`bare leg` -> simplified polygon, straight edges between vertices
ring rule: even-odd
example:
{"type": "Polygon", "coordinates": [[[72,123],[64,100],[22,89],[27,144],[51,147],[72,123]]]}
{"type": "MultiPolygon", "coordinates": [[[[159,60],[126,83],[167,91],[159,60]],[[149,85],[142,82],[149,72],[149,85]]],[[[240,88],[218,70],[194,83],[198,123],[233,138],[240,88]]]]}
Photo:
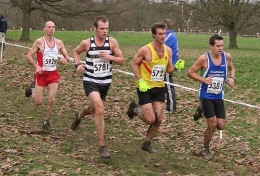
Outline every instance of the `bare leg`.
{"type": "Polygon", "coordinates": [[[42,105],[43,101],[43,97],[44,87],[39,86],[35,85],[35,92],[34,101],[36,106],[38,107],[42,105]]]}
{"type": "Polygon", "coordinates": [[[143,120],[146,124],[150,125],[144,142],[141,149],[151,153],[158,152],[151,146],[151,142],[157,133],[162,122],[163,117],[163,113],[165,105],[164,103],[160,102],[152,102],[154,103],[149,103],[141,106],[141,111],[137,109],[136,111],[139,116],[139,118],[143,120]]]}
{"type": "Polygon", "coordinates": [[[95,113],[94,118],[95,124],[98,140],[98,145],[100,146],[104,146],[104,136],[105,130],[104,113],[104,107],[103,102],[100,97],[100,94],[97,92],[93,92],[91,93],[90,93],[89,97],[91,101],[91,106],[93,106],[95,113]]]}
{"type": "Polygon", "coordinates": [[[58,83],[51,83],[53,84],[49,84],[48,87],[48,93],[49,91],[48,100],[48,104],[46,113],[45,120],[47,121],[49,120],[54,109],[56,98],[57,91],[58,87],[58,83]]]}
{"type": "Polygon", "coordinates": [[[217,127],[217,119],[215,116],[211,118],[207,118],[208,127],[205,132],[204,137],[204,148],[209,148],[209,145],[213,135],[217,127]]]}
{"type": "Polygon", "coordinates": [[[153,102],[153,106],[155,119],[153,123],[151,124],[150,125],[148,132],[147,130],[147,135],[145,140],[150,141],[154,138],[158,131],[162,123],[163,117],[163,113],[165,105],[165,103],[159,102],[153,102]]]}
{"type": "Polygon", "coordinates": [[[80,119],[87,115],[94,114],[94,107],[91,103],[90,105],[88,105],[85,107],[83,109],[79,114],[78,119],[80,119]]]}

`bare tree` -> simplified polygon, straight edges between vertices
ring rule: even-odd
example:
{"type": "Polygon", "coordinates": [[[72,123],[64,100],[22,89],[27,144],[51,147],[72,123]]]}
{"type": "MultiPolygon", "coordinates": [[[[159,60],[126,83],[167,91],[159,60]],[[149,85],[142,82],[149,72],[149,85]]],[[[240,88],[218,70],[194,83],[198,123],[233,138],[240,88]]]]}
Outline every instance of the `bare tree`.
{"type": "Polygon", "coordinates": [[[118,9],[120,10],[115,10],[116,7],[122,3],[125,3],[130,0],[105,0],[101,1],[87,0],[10,0],[11,4],[15,7],[21,10],[23,15],[22,24],[22,35],[20,39],[22,41],[30,41],[30,35],[31,13],[34,11],[41,11],[44,15],[44,19],[50,19],[49,16],[50,14],[55,15],[61,17],[73,18],[88,17],[93,17],[94,14],[103,14],[110,15],[108,14],[122,13],[128,9],[122,8],[118,9]]]}
{"type": "Polygon", "coordinates": [[[189,5],[194,7],[196,13],[200,13],[200,21],[203,21],[215,26],[223,26],[229,34],[229,48],[238,48],[237,41],[237,36],[239,32],[248,27],[254,25],[259,22],[259,18],[255,18],[260,9],[260,0],[197,0],[196,3],[190,3],[189,5]]]}

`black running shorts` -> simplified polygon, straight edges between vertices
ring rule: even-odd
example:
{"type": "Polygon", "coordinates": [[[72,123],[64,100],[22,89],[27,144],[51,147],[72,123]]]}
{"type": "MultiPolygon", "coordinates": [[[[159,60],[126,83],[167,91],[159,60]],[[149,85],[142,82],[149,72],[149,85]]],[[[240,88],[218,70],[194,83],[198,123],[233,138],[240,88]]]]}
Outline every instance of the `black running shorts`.
{"type": "Polygon", "coordinates": [[[142,105],[150,103],[157,101],[158,102],[165,102],[165,87],[159,87],[161,88],[156,87],[155,88],[149,89],[147,89],[149,90],[145,92],[141,92],[137,87],[137,92],[139,100],[139,105],[142,105]]]}
{"type": "Polygon", "coordinates": [[[110,84],[98,84],[93,82],[83,81],[83,84],[86,96],[87,96],[92,92],[94,91],[99,92],[102,100],[105,100],[106,96],[110,86],[110,84]]]}
{"type": "Polygon", "coordinates": [[[201,99],[202,107],[203,105],[204,114],[206,118],[211,118],[215,116],[218,118],[225,119],[225,110],[224,103],[223,99],[201,99]]]}

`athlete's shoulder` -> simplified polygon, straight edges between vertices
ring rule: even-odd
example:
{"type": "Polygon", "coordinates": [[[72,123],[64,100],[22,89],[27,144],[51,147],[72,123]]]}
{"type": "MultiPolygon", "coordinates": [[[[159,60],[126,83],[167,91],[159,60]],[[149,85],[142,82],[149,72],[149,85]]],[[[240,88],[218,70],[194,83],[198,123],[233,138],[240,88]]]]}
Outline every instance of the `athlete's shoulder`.
{"type": "Polygon", "coordinates": [[[85,39],[80,42],[80,45],[86,46],[90,45],[91,38],[87,38],[89,39],[85,39]]]}
{"type": "Polygon", "coordinates": [[[150,48],[146,45],[145,45],[141,47],[140,47],[137,52],[137,55],[142,56],[144,56],[151,52],[150,48]]]}
{"type": "Polygon", "coordinates": [[[59,39],[55,38],[56,42],[58,45],[63,44],[63,41],[59,39]]]}
{"type": "Polygon", "coordinates": [[[35,42],[44,42],[44,37],[40,37],[36,39],[35,42]]]}
{"type": "Polygon", "coordinates": [[[202,63],[207,62],[207,56],[206,55],[207,53],[200,55],[196,60],[197,63],[204,64],[202,63]]]}
{"type": "Polygon", "coordinates": [[[39,37],[41,38],[37,38],[34,43],[35,46],[39,46],[44,44],[44,42],[43,37],[39,37]]]}
{"type": "Polygon", "coordinates": [[[199,59],[206,60],[207,58],[207,54],[209,53],[203,53],[205,54],[201,54],[198,58],[199,59]]]}
{"type": "Polygon", "coordinates": [[[110,45],[118,45],[118,41],[114,38],[109,36],[107,36],[109,40],[110,45]]]}
{"type": "Polygon", "coordinates": [[[227,58],[231,58],[231,54],[227,52],[224,52],[227,58]]]}

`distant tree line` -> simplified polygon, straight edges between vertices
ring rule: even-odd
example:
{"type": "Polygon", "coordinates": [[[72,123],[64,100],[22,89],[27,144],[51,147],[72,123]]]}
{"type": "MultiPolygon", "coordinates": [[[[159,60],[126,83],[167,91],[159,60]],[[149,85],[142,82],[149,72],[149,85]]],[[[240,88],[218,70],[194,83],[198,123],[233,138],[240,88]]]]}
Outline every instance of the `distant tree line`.
{"type": "Polygon", "coordinates": [[[96,16],[103,15],[107,16],[110,21],[110,30],[115,31],[149,31],[151,25],[155,22],[164,20],[166,18],[173,20],[176,32],[196,33],[205,32],[218,32],[227,33],[233,37],[229,39],[233,41],[231,48],[238,48],[235,37],[239,34],[255,35],[260,32],[259,24],[260,14],[260,1],[256,0],[252,1],[248,0],[166,0],[159,1],[151,0],[0,0],[0,11],[4,12],[9,24],[9,28],[19,29],[23,29],[21,40],[26,41],[30,41],[30,30],[42,29],[44,23],[48,20],[54,21],[58,30],[90,30],[93,25],[93,20],[96,16]]]}

